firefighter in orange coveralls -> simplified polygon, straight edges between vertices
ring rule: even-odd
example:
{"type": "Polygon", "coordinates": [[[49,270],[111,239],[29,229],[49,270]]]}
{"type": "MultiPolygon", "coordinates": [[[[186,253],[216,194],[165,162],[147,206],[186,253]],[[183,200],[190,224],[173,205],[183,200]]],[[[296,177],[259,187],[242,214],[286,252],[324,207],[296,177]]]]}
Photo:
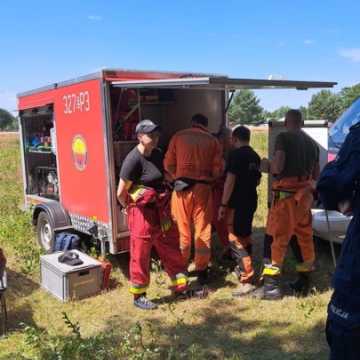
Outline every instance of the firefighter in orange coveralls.
{"type": "Polygon", "coordinates": [[[211,224],[213,217],[213,210],[212,183],[222,174],[223,166],[222,151],[218,141],[208,130],[208,120],[203,114],[197,114],[192,117],[192,127],[178,132],[171,139],[164,163],[165,169],[175,181],[172,199],[172,213],[177,223],[180,234],[180,248],[184,259],[188,264],[191,254],[192,232],[192,226],[194,227],[195,255],[195,269],[198,273],[198,281],[202,286],[208,282],[208,266],[211,256],[211,224]]]}
{"type": "MultiPolygon", "coordinates": [[[[223,258],[231,257],[230,252],[229,246],[228,233],[227,222],[225,218],[219,218],[218,215],[219,209],[221,205],[222,198],[226,174],[223,174],[223,176],[219,177],[215,182],[213,186],[213,199],[214,209],[213,220],[212,224],[216,231],[219,240],[224,247],[223,252],[223,258]]],[[[232,132],[230,128],[226,127],[222,127],[219,132],[213,135],[219,140],[219,142],[222,149],[223,158],[226,162],[227,157],[229,153],[232,148],[232,132]]]]}
{"type": "Polygon", "coordinates": [[[272,238],[271,249],[271,263],[265,263],[263,273],[264,285],[253,293],[255,297],[264,299],[275,300],[281,298],[280,281],[281,270],[290,239],[295,235],[302,261],[297,266],[298,280],[290,285],[296,292],[305,293],[309,290],[309,275],[313,268],[315,256],[313,237],[311,209],[313,198],[314,184],[319,175],[319,149],[315,142],[301,130],[303,122],[301,112],[297,110],[291,110],[286,113],[285,124],[287,131],[279,134],[276,138],[274,160],[263,159],[262,164],[263,171],[268,172],[275,177],[272,186],[273,202],[269,212],[266,233],[272,238]]]}
{"type": "Polygon", "coordinates": [[[150,281],[150,263],[152,246],[154,247],[172,282],[172,290],[176,293],[184,293],[187,289],[186,266],[179,249],[179,234],[176,226],[171,220],[170,202],[171,194],[164,186],[163,165],[163,157],[161,151],[156,148],[159,140],[159,127],[150,120],[143,120],[135,127],[139,143],[126,157],[121,167],[119,184],[117,194],[118,199],[122,206],[127,210],[130,235],[130,280],[131,284],[130,291],[134,296],[134,305],[146,311],[158,307],[146,297],[146,291],[150,281]]]}

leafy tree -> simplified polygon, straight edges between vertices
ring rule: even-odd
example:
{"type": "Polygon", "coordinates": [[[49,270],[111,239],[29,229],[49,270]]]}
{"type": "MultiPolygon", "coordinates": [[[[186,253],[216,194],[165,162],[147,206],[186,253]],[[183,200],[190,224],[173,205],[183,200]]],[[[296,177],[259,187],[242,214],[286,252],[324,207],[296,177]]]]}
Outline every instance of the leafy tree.
{"type": "Polygon", "coordinates": [[[322,119],[332,121],[336,120],[341,113],[343,109],[342,101],[339,95],[335,94],[328,90],[323,90],[318,93],[312,96],[311,100],[308,106],[308,119],[322,119]]]}
{"type": "Polygon", "coordinates": [[[260,104],[260,100],[256,96],[253,91],[245,89],[246,90],[241,90],[235,94],[230,106],[229,111],[229,119],[231,123],[236,124],[255,124],[260,122],[264,120],[264,111],[260,104]]]}
{"type": "Polygon", "coordinates": [[[0,108],[0,131],[6,131],[17,130],[18,128],[17,119],[10,113],[7,110],[3,109],[0,108]]]}
{"type": "Polygon", "coordinates": [[[272,112],[269,112],[267,115],[267,117],[271,120],[280,120],[284,118],[286,113],[290,110],[290,107],[286,106],[283,106],[279,108],[272,112]]]}
{"type": "Polygon", "coordinates": [[[346,110],[356,99],[360,97],[360,83],[350,87],[346,87],[341,90],[340,94],[339,94],[342,100],[343,106],[343,110],[346,110]]]}
{"type": "Polygon", "coordinates": [[[302,114],[302,116],[303,120],[307,120],[308,118],[308,111],[307,107],[303,106],[302,106],[298,108],[300,109],[299,110],[302,114]]]}

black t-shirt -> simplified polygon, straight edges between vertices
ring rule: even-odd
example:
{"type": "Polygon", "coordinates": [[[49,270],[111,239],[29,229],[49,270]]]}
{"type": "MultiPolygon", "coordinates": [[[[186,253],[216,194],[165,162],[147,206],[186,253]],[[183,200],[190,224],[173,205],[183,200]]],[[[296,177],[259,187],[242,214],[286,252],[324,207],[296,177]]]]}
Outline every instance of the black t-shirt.
{"type": "Polygon", "coordinates": [[[140,152],[136,146],[133,150],[131,150],[124,160],[120,172],[120,177],[124,180],[132,181],[135,185],[142,185],[153,188],[157,189],[161,186],[163,179],[163,153],[158,149],[154,149],[149,157],[146,157],[142,154],[140,152]]]}
{"type": "Polygon", "coordinates": [[[236,208],[242,206],[256,207],[257,201],[257,193],[256,189],[259,184],[261,178],[261,174],[259,170],[261,160],[258,154],[249,146],[245,146],[231,151],[228,156],[226,171],[235,175],[236,179],[235,186],[228,205],[231,208],[236,208]]]}
{"type": "Polygon", "coordinates": [[[314,167],[319,160],[319,148],[313,139],[308,135],[302,131],[288,131],[280,133],[276,138],[275,145],[275,151],[280,150],[285,152],[285,161],[284,168],[281,174],[278,174],[278,178],[301,176],[308,176],[312,174],[314,167]]]}

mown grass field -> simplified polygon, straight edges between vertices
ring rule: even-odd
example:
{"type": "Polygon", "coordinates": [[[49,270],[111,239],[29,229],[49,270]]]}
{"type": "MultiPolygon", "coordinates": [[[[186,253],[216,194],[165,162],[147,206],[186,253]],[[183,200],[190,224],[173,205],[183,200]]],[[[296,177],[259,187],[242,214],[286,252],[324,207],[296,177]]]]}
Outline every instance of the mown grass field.
{"type": "MultiPolygon", "coordinates": [[[[314,294],[307,298],[296,298],[290,295],[278,302],[263,302],[249,299],[233,300],[230,294],[237,284],[231,273],[226,273],[220,266],[215,266],[215,279],[212,285],[216,291],[205,300],[194,300],[175,303],[163,302],[157,311],[143,312],[134,308],[127,290],[126,268],[127,256],[110,257],[114,267],[113,276],[113,289],[94,297],[80,301],[63,304],[42,290],[39,285],[39,252],[30,222],[30,216],[20,210],[22,194],[21,171],[17,136],[0,134],[0,244],[8,258],[9,289],[7,295],[9,314],[9,334],[0,340],[0,359],[230,359],[253,360],[318,360],[327,359],[328,353],[323,330],[330,293],[329,286],[332,267],[327,244],[317,243],[318,258],[316,271],[314,275],[314,294]],[[79,323],[80,330],[64,322],[63,311],[73,323],[79,323]]],[[[259,260],[264,222],[266,215],[266,178],[262,178],[259,207],[255,220],[255,251],[259,260]]],[[[169,296],[165,274],[154,270],[149,297],[159,298],[169,296]]],[[[266,155],[267,144],[265,133],[260,132],[253,135],[253,145],[262,156],[266,155]]],[[[290,256],[285,267],[285,278],[294,277],[294,262],[290,256]]]]}

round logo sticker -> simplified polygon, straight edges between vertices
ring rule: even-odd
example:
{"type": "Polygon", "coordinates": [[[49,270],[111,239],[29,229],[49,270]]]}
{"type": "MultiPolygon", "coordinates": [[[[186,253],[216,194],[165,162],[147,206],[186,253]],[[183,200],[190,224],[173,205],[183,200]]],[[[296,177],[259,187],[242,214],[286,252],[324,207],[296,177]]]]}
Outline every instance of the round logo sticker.
{"type": "Polygon", "coordinates": [[[78,170],[82,171],[86,168],[87,162],[87,146],[84,138],[80,135],[76,135],[73,139],[72,144],[72,152],[75,166],[78,170]]]}

